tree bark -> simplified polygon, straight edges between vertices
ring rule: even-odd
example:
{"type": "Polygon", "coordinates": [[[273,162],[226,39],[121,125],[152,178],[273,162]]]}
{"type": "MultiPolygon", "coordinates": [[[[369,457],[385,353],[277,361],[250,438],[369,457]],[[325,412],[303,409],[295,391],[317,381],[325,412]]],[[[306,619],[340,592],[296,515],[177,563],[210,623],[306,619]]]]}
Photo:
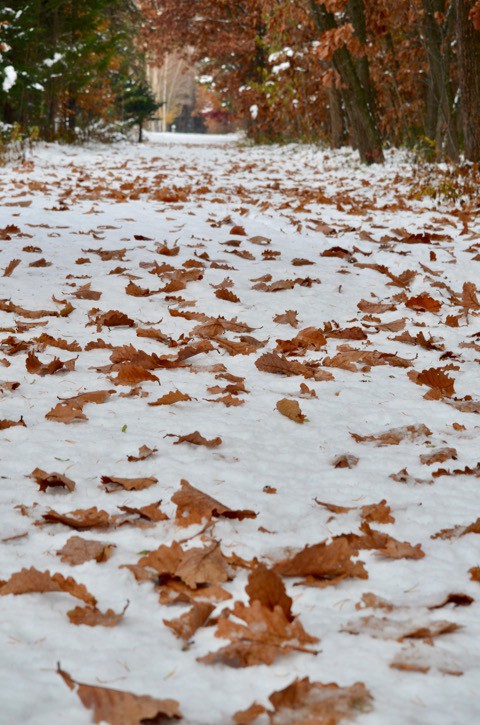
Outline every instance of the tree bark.
{"type": "Polygon", "coordinates": [[[328,92],[329,102],[330,126],[330,141],[332,148],[340,148],[344,145],[345,139],[345,135],[344,114],[342,104],[342,98],[338,88],[329,88],[328,92]]]}
{"type": "Polygon", "coordinates": [[[445,0],[422,0],[423,12],[422,33],[429,63],[429,83],[427,95],[427,113],[425,130],[428,138],[435,141],[436,158],[440,160],[446,157],[453,161],[458,161],[459,153],[459,143],[455,115],[453,109],[454,100],[450,78],[450,70],[451,60],[450,56],[449,19],[453,15],[447,10],[445,0]],[[441,26],[435,15],[444,12],[449,13],[441,26]]]}
{"type": "Polygon", "coordinates": [[[458,50],[459,80],[461,96],[461,107],[463,127],[465,157],[472,162],[480,162],[480,31],[475,30],[473,23],[469,16],[470,11],[475,4],[475,0],[456,0],[456,29],[458,50]]]}
{"type": "MultiPolygon", "coordinates": [[[[342,82],[342,94],[346,113],[352,133],[362,161],[368,164],[384,162],[381,138],[374,111],[369,102],[371,91],[363,86],[350,51],[343,45],[334,52],[332,62],[342,82]]],[[[324,3],[318,3],[314,0],[310,0],[309,4],[315,24],[321,35],[338,27],[334,15],[326,10],[324,3]]]]}

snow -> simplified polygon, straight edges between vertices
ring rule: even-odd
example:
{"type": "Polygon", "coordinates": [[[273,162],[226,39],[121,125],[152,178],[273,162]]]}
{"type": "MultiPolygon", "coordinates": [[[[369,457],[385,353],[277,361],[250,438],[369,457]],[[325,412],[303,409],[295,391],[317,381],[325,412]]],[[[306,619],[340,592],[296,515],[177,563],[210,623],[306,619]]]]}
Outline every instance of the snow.
{"type": "Polygon", "coordinates": [[[48,58],[43,61],[44,65],[50,68],[54,65],[64,57],[63,54],[56,52],[53,57],[54,58],[48,58]]]}
{"type": "MultiPolygon", "coordinates": [[[[0,170],[1,225],[18,224],[22,235],[0,242],[0,268],[16,257],[22,262],[2,283],[2,297],[29,309],[61,309],[51,298],[71,300],[75,309],[69,317],[46,317],[48,324],[21,334],[10,332],[16,316],[0,311],[2,333],[28,340],[45,332],[84,345],[96,338],[161,354],[175,353],[158,342],[136,337],[134,329],[86,327],[90,308],[122,310],[143,326],[148,322],[176,340],[198,323],[169,315],[166,295],[138,298],[125,295],[126,276],[108,273],[121,264],[140,286],[155,289],[162,285],[140,264],[165,261],[177,266],[203,252],[235,269],[206,268],[204,277],[177,294],[192,302],[188,310],[239,319],[255,328],[252,336],[268,343],[256,353],[231,357],[221,349],[193,359],[193,366],[223,363],[232,374],[245,377],[245,405],[229,408],[205,400],[215,375],[186,368],[159,371],[160,383],[143,383],[149,399],[112,397],[106,404],[85,406],[88,422],[66,425],[44,419],[59,398],[114,386],[95,368],[109,363],[109,350],[81,351],[74,372],[41,377],[26,373],[24,352],[9,357],[0,378],[22,383],[16,391],[2,393],[0,418],[17,420],[22,414],[27,425],[1,431],[0,580],[27,566],[75,577],[97,597],[101,611],[130,604],[123,621],[115,628],[73,626],[65,614],[75,604],[68,595],[55,593],[0,597],[0,662],[2,722],[35,725],[81,725],[91,722],[91,715],[55,672],[57,661],[78,681],[179,701],[187,725],[226,725],[234,714],[300,677],[346,685],[363,680],[375,699],[372,713],[358,716],[359,725],[441,725],[479,721],[479,584],[469,579],[468,569],[480,564],[476,535],[447,540],[430,538],[443,528],[472,523],[479,514],[477,477],[465,475],[435,478],[431,484],[397,483],[389,477],[406,467],[411,477],[431,480],[431,468],[419,463],[419,454],[447,445],[456,447],[459,460],[440,465],[450,468],[476,467],[478,456],[478,416],[423,397],[427,389],[410,381],[404,368],[380,365],[362,373],[327,367],[335,379],[324,383],[258,371],[254,360],[300,330],[334,320],[342,327],[360,324],[359,300],[384,301],[403,291],[378,272],[320,252],[337,245],[352,251],[358,262],[385,264],[395,275],[407,269],[419,270],[409,295],[428,291],[445,305],[440,314],[414,312],[403,305],[380,316],[382,323],[405,317],[412,336],[422,331],[442,340],[455,357],[439,362],[439,352],[394,342],[389,331],[370,332],[371,348],[412,360],[415,371],[453,362],[457,396],[478,395],[478,352],[458,346],[480,330],[474,313],[459,328],[444,326],[445,314],[453,314],[446,289],[431,283],[439,280],[460,293],[464,282],[476,282],[476,267],[468,248],[478,240],[480,222],[473,220],[466,235],[455,209],[424,200],[404,200],[409,167],[402,156],[391,152],[384,167],[362,168],[351,151],[325,152],[313,147],[250,147],[238,144],[238,137],[148,133],[148,144],[86,147],[39,146],[28,165],[0,170]],[[140,552],[200,533],[202,525],[180,530],[172,520],[145,529],[126,526],[111,530],[79,532],[81,537],[115,543],[115,552],[107,563],[88,562],[72,568],[55,554],[75,532],[63,526],[33,524],[50,508],[63,512],[94,506],[114,513],[121,505],[140,506],[162,499],[162,508],[173,520],[175,508],[170,500],[182,477],[228,506],[256,510],[257,519],[220,520],[213,531],[224,552],[271,563],[293,551],[344,532],[358,532],[358,512],[334,516],[313,499],[344,506],[361,506],[387,499],[396,523],[373,525],[400,540],[423,545],[425,559],[392,561],[361,550],[369,579],[347,579],[327,589],[286,584],[305,631],[320,638],[318,656],[294,653],[267,666],[238,669],[197,663],[195,659],[223,645],[211,627],[200,629],[186,648],[162,622],[186,611],[184,606],[162,607],[150,581],[139,584],[123,565],[136,563],[140,552]],[[406,644],[340,631],[371,614],[422,624],[446,618],[463,628],[427,643],[411,641],[432,668],[427,674],[392,669],[389,665],[406,644]],[[367,435],[422,422],[432,431],[432,437],[385,447],[355,442],[350,433],[367,435]],[[40,492],[29,474],[36,467],[69,475],[78,485],[73,493],[40,492]],[[149,491],[105,493],[100,476],[156,476],[160,482],[149,491]],[[309,276],[322,282],[271,293],[251,289],[255,279],[270,272],[275,280],[309,276]],[[429,245],[387,242],[393,228],[421,233],[441,229],[450,237],[429,245]],[[177,445],[164,435],[194,432],[224,439],[218,449],[177,445]],[[286,397],[297,400],[309,421],[300,426],[275,411],[276,401],[286,397]],[[393,612],[354,608],[365,592],[373,592],[398,606],[393,612]],[[148,198],[157,187],[188,188],[188,201],[170,204],[148,198]],[[177,388],[195,400],[173,406],[147,407],[147,402],[177,388]],[[232,278],[240,304],[217,299],[211,286],[227,277],[232,278]],[[474,597],[472,606],[427,610],[455,591],[474,597]],[[103,293],[99,302],[71,298],[74,281],[103,293]],[[125,262],[106,261],[84,250],[127,248],[125,262]],[[291,309],[298,312],[299,330],[273,322],[274,316],[291,309]],[[356,468],[335,469],[331,459],[346,452],[359,457],[356,468]],[[137,464],[125,460],[145,443],[159,453],[137,464]],[[155,243],[180,244],[180,255],[170,258],[156,254],[155,243]],[[256,258],[242,259],[226,243],[234,237],[256,258]],[[298,398],[301,381],[317,392],[317,399],[298,398]],[[314,266],[291,267],[292,258],[312,259],[314,266]],[[28,264],[42,256],[53,265],[37,269],[28,264]],[[264,249],[282,252],[273,262],[261,258],[264,249]],[[268,247],[247,240],[259,235],[272,240],[268,247]],[[231,236],[233,225],[244,226],[247,236],[231,236]],[[463,671],[461,677],[441,673],[444,667],[463,671]],[[42,248],[38,254],[22,251],[28,244],[42,248]],[[36,507],[25,517],[15,506],[36,507]],[[263,493],[265,485],[277,488],[275,496],[263,493]],[[89,257],[90,264],[76,265],[78,257],[89,257]],[[420,262],[440,276],[421,271],[420,262]]],[[[329,338],[326,351],[306,353],[312,361],[334,353],[343,344],[364,348],[364,342],[329,338]]],[[[246,572],[241,570],[226,587],[235,598],[245,601],[246,572]]],[[[49,347],[40,360],[74,356],[49,347]]]]}
{"type": "Polygon", "coordinates": [[[4,78],[2,86],[4,92],[8,92],[15,84],[18,76],[16,71],[13,66],[9,65],[4,68],[4,78]]]}

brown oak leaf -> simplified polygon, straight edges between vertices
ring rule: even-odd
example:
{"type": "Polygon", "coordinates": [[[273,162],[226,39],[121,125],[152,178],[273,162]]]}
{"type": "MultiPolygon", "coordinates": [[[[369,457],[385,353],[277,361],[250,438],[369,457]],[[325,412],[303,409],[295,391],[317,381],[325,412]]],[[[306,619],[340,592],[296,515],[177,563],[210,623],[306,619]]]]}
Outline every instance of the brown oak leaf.
{"type": "Polygon", "coordinates": [[[128,606],[128,601],[123,610],[119,614],[108,608],[104,613],[95,607],[89,606],[81,607],[77,607],[67,612],[67,615],[71,623],[77,625],[84,625],[92,627],[96,626],[113,627],[117,625],[121,621],[128,606]]]}
{"type": "Polygon", "coordinates": [[[126,478],[107,476],[103,475],[101,479],[102,484],[106,486],[107,493],[119,489],[120,488],[129,491],[139,491],[150,487],[158,483],[158,479],[154,477],[126,478]]]}
{"type": "Polygon", "coordinates": [[[302,413],[298,402],[296,401],[285,399],[281,399],[283,400],[278,401],[276,405],[277,410],[284,416],[297,423],[303,424],[307,417],[302,413]]]}
{"type": "Polygon", "coordinates": [[[30,475],[39,485],[40,491],[45,492],[50,487],[54,488],[57,487],[62,487],[71,493],[75,488],[75,482],[67,477],[61,474],[55,472],[49,473],[39,468],[35,468],[30,475]]]}
{"type": "Polygon", "coordinates": [[[85,585],[77,583],[72,577],[65,577],[58,573],[52,574],[48,571],[42,572],[32,567],[29,569],[23,568],[21,571],[13,573],[7,581],[0,582],[0,596],[11,594],[16,595],[21,595],[29,593],[64,592],[92,606],[96,606],[96,598],[86,589],[85,585]]]}
{"type": "Polygon", "coordinates": [[[181,436],[178,436],[178,440],[174,442],[174,445],[185,443],[189,443],[195,445],[209,447],[215,447],[219,446],[222,442],[222,438],[218,437],[208,440],[197,431],[194,431],[193,433],[181,436]]]}
{"type": "Polygon", "coordinates": [[[176,504],[176,523],[182,526],[189,526],[192,524],[198,524],[205,520],[209,521],[213,518],[221,517],[225,518],[242,520],[246,518],[256,518],[256,514],[250,510],[234,510],[224,505],[217,500],[193,486],[187,481],[183,479],[181,482],[181,489],[172,496],[172,503],[176,504]]]}
{"type": "Polygon", "coordinates": [[[56,670],[71,690],[75,690],[84,707],[92,711],[93,722],[98,723],[106,722],[110,725],[141,725],[147,722],[165,722],[182,719],[178,701],[171,699],[156,699],[149,696],[136,694],[104,687],[79,683],[73,680],[69,674],[62,670],[59,665],[56,670]]]}
{"type": "Polygon", "coordinates": [[[215,606],[207,602],[194,602],[192,606],[189,610],[179,617],[171,620],[163,620],[164,624],[170,628],[178,637],[186,641],[190,640],[197,630],[206,624],[211,614],[214,610],[215,606]]]}

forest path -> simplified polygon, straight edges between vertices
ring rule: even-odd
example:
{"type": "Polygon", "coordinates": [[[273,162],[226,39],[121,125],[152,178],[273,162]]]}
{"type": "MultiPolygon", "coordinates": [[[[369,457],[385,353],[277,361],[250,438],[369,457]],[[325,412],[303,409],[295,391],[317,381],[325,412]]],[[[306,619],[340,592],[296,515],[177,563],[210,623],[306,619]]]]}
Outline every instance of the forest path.
{"type": "MultiPolygon", "coordinates": [[[[227,139],[152,136],[150,144],[83,148],[40,146],[25,165],[0,170],[1,359],[1,415],[0,655],[3,723],[86,724],[93,717],[55,672],[57,662],[77,681],[89,684],[97,718],[113,722],[117,694],[104,703],[104,687],[178,702],[186,724],[224,725],[256,701],[284,723],[286,694],[267,699],[299,677],[343,687],[323,691],[322,717],[353,716],[363,725],[445,724],[478,721],[479,654],[471,647],[480,634],[479,585],[478,521],[479,303],[476,294],[480,224],[469,213],[409,197],[409,167],[399,154],[390,155],[384,167],[362,168],[350,151],[323,152],[311,147],[246,147],[227,139]]],[[[126,700],[119,707],[129,724],[162,712],[175,718],[176,704],[126,700]]],[[[298,718],[321,714],[307,685],[296,690],[298,718]]]]}

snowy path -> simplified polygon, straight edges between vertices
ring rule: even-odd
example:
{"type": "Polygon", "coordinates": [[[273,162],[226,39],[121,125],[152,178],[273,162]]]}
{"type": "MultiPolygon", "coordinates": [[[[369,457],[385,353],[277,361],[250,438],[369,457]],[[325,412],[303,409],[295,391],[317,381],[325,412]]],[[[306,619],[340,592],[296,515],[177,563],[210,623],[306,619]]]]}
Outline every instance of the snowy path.
{"type": "MultiPolygon", "coordinates": [[[[5,271],[0,298],[1,428],[0,634],[1,722],[7,725],[82,725],[94,717],[56,673],[56,662],[78,682],[177,701],[185,724],[225,725],[254,702],[272,709],[269,696],[299,678],[346,687],[362,681],[370,694],[342,706],[328,700],[327,713],[349,713],[362,725],[449,724],[479,721],[480,582],[479,518],[480,306],[475,291],[480,259],[479,224],[471,215],[409,199],[402,179],[409,169],[393,156],[384,168],[362,169],[350,153],[324,154],[310,148],[241,148],[231,141],[191,143],[157,137],[148,145],[85,149],[41,148],[24,168],[0,170],[0,268],[5,271]],[[165,623],[191,610],[203,625],[184,641],[165,623]],[[75,578],[96,600],[64,579],[20,571],[29,568],[75,578]],[[81,543],[57,554],[72,536],[101,543],[91,552],[81,543]],[[178,438],[198,431],[210,445],[198,445],[178,438]],[[248,596],[256,576],[270,592],[248,596]],[[210,663],[197,660],[230,644],[230,649],[210,663]],[[292,600],[292,612],[279,594],[282,580],[292,600]],[[203,546],[203,560],[193,562],[187,551],[203,546]],[[234,606],[246,619],[225,617],[234,606]],[[239,644],[234,622],[246,625],[239,644]],[[179,390],[184,400],[160,399],[179,390]],[[73,623],[78,616],[98,626],[73,623]],[[195,493],[181,479],[215,500],[195,493]]],[[[294,717],[279,706],[272,723],[324,722],[307,696],[294,717]]]]}

